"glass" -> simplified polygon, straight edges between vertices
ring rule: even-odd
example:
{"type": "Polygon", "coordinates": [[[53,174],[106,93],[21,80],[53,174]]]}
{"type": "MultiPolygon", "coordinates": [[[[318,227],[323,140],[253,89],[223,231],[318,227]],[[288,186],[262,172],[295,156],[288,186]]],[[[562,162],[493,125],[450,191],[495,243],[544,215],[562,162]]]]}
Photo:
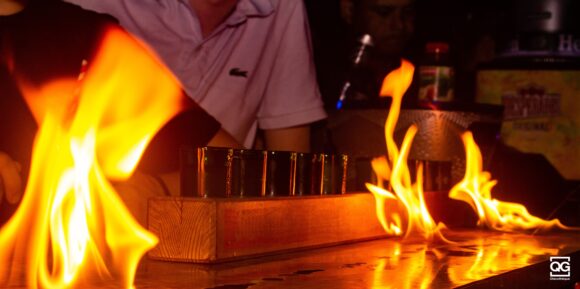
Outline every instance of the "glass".
{"type": "Polygon", "coordinates": [[[234,159],[234,149],[204,147],[198,149],[198,162],[199,166],[198,171],[198,195],[202,197],[228,197],[232,195],[233,184],[232,167],[233,169],[232,163],[234,159]]]}
{"type": "Polygon", "coordinates": [[[287,196],[294,195],[295,176],[296,166],[296,153],[292,152],[270,151],[267,154],[266,186],[265,196],[287,196]]]}
{"type": "Polygon", "coordinates": [[[265,195],[265,190],[266,186],[265,181],[266,180],[265,175],[267,152],[258,150],[236,150],[234,153],[234,162],[232,163],[233,177],[233,188],[232,195],[244,197],[260,197],[265,195]]]}

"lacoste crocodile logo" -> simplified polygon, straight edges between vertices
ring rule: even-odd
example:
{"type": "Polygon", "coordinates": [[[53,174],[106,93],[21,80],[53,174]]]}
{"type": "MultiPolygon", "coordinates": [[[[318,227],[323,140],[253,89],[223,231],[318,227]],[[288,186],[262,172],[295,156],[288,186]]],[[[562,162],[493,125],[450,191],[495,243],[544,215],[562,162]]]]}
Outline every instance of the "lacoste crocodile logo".
{"type": "Polygon", "coordinates": [[[229,71],[229,75],[234,76],[247,78],[248,71],[241,70],[240,68],[236,67],[234,68],[233,68],[229,71]]]}

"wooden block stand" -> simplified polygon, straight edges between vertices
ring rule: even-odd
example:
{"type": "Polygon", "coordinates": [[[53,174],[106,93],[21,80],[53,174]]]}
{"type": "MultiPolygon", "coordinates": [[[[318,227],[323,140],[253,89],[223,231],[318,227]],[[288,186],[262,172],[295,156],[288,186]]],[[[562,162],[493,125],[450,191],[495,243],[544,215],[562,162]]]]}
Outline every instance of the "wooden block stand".
{"type": "Polygon", "coordinates": [[[376,218],[374,197],[367,193],[319,196],[262,198],[238,198],[210,199],[175,197],[152,198],[149,202],[148,219],[148,229],[160,238],[159,245],[149,252],[149,257],[160,260],[206,263],[213,263],[306,248],[327,246],[384,237],[385,233],[376,218]]]}

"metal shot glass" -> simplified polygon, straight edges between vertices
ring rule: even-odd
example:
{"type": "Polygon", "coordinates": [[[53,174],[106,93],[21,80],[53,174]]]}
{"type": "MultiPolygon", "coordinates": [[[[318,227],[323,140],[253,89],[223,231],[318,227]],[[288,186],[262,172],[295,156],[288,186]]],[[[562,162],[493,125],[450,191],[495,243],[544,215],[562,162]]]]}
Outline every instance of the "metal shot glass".
{"type": "Polygon", "coordinates": [[[323,183],[324,175],[324,170],[325,154],[314,154],[311,170],[311,187],[310,194],[315,195],[321,195],[323,191],[324,181],[323,183]]]}
{"type": "Polygon", "coordinates": [[[311,195],[315,191],[314,184],[318,182],[314,181],[313,182],[314,174],[313,170],[316,156],[317,155],[309,153],[297,153],[296,156],[295,184],[294,187],[294,194],[299,196],[304,195],[311,195]]]}
{"type": "Polygon", "coordinates": [[[234,150],[234,160],[232,164],[232,196],[251,197],[260,197],[265,195],[266,182],[267,152],[259,150],[234,150]]]}
{"type": "Polygon", "coordinates": [[[312,194],[330,195],[328,194],[344,194],[346,191],[346,179],[348,160],[348,156],[344,155],[318,154],[315,159],[314,166],[313,181],[318,183],[314,184],[315,191],[312,194]]]}
{"type": "Polygon", "coordinates": [[[335,177],[334,181],[335,189],[335,194],[345,194],[347,190],[347,178],[349,170],[349,159],[348,155],[341,154],[335,157],[335,177]]]}
{"type": "Polygon", "coordinates": [[[232,195],[233,176],[232,175],[233,172],[234,150],[232,149],[207,147],[198,148],[198,195],[204,197],[228,197],[232,195]]]}
{"type": "Polygon", "coordinates": [[[198,175],[198,157],[197,148],[184,146],[179,149],[180,167],[180,195],[187,197],[194,197],[198,196],[198,181],[197,183],[198,175]]]}
{"type": "Polygon", "coordinates": [[[265,196],[287,196],[294,195],[295,176],[296,166],[296,153],[292,152],[272,151],[268,151],[267,154],[266,179],[266,183],[265,196]]]}
{"type": "Polygon", "coordinates": [[[334,194],[334,166],[335,156],[328,154],[323,154],[321,159],[322,163],[322,181],[321,194],[323,195],[334,194]]]}
{"type": "Polygon", "coordinates": [[[372,167],[371,163],[373,158],[364,156],[360,156],[350,160],[350,167],[354,167],[354,184],[352,184],[354,191],[359,192],[368,192],[365,183],[377,184],[378,178],[372,167]]]}

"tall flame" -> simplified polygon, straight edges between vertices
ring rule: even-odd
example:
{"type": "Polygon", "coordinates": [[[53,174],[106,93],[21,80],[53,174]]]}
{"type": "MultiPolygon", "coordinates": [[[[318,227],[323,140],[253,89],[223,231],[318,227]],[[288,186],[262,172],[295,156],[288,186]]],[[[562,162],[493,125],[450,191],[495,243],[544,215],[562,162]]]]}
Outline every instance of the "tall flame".
{"type": "Polygon", "coordinates": [[[71,288],[97,278],[118,280],[120,287],[133,288],[134,275],[141,256],[158,242],[157,238],[139,225],[128,211],[107,179],[124,180],[131,175],[148,142],[159,128],[182,108],[182,100],[178,81],[138,43],[118,28],[110,28],[105,35],[98,53],[81,83],[73,79],[58,80],[41,88],[24,87],[23,92],[40,126],[35,142],[29,180],[22,202],[16,213],[0,231],[0,284],[18,284],[22,282],[19,270],[24,270],[26,286],[30,288],[71,288]]]}
{"type": "Polygon", "coordinates": [[[380,97],[391,97],[392,101],[389,110],[388,116],[385,125],[385,135],[387,150],[387,154],[391,163],[397,159],[398,155],[398,148],[394,140],[394,133],[399,116],[402,100],[405,93],[411,84],[414,72],[414,66],[408,61],[402,58],[401,66],[387,75],[383,81],[380,93],[380,97]]]}
{"type": "Polygon", "coordinates": [[[448,197],[468,203],[478,215],[478,226],[501,231],[512,232],[535,230],[543,231],[555,228],[566,229],[572,229],[561,224],[558,219],[549,220],[544,220],[530,214],[522,204],[501,201],[492,198],[491,191],[498,181],[491,179],[491,173],[482,170],[482,158],[481,153],[473,138],[472,133],[468,131],[461,135],[464,144],[466,155],[466,170],[464,178],[450,190],[448,197]]]}
{"type": "Polygon", "coordinates": [[[440,231],[444,224],[436,225],[428,210],[423,196],[422,179],[422,165],[417,168],[416,183],[412,183],[411,176],[407,161],[412,141],[418,129],[415,125],[410,126],[405,135],[400,152],[394,140],[394,132],[399,115],[403,95],[411,84],[414,71],[414,66],[406,60],[402,60],[401,67],[388,74],[384,80],[380,95],[384,97],[389,96],[393,98],[385,125],[385,135],[388,159],[384,157],[377,158],[372,161],[372,166],[378,177],[378,186],[366,183],[367,188],[375,197],[377,217],[388,235],[400,236],[404,233],[405,238],[412,236],[430,240],[438,239],[445,240],[440,231]],[[383,187],[383,181],[390,181],[393,193],[383,187]],[[402,228],[406,220],[406,229],[402,228]]]}

